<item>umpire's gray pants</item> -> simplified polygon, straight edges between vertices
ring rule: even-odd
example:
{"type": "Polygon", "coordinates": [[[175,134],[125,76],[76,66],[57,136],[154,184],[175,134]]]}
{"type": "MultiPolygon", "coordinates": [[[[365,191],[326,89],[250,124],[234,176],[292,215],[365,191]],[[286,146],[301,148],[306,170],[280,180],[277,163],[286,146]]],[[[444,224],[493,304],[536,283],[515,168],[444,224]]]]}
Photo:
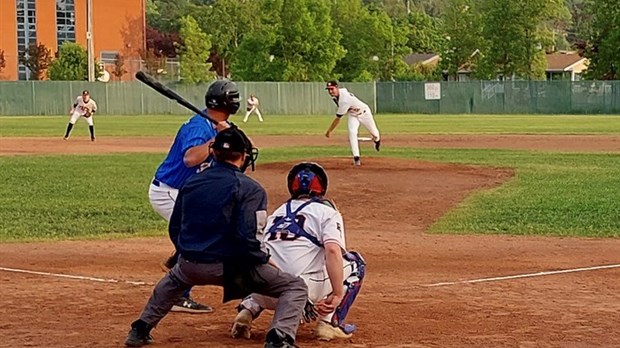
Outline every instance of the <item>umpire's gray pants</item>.
{"type": "MultiPolygon", "coordinates": [[[[212,285],[223,286],[223,263],[206,264],[190,262],[179,256],[179,261],[170,271],[167,275],[158,282],[139,319],[155,327],[188,288],[195,285],[212,285]]],[[[255,266],[258,273],[265,281],[267,285],[259,286],[254,292],[279,299],[270,328],[275,328],[294,339],[299,325],[307,297],[307,286],[301,278],[290,275],[268,264],[255,266]]]]}

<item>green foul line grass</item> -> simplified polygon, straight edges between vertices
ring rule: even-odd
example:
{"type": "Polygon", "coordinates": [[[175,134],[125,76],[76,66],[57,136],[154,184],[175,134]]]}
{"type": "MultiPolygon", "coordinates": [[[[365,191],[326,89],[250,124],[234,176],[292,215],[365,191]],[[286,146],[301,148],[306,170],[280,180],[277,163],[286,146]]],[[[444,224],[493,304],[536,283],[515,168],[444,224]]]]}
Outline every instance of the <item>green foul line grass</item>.
{"type": "MultiPolygon", "coordinates": [[[[376,116],[377,125],[383,134],[600,134],[620,134],[620,116],[567,116],[533,115],[414,115],[381,114],[376,116]]],[[[97,134],[101,136],[174,136],[180,125],[188,119],[190,115],[170,116],[119,116],[95,115],[95,125],[97,134]]],[[[241,121],[241,116],[237,115],[230,119],[240,125],[251,135],[322,135],[329,125],[333,116],[290,116],[280,115],[272,116],[266,115],[265,123],[259,123],[254,119],[244,125],[241,121]]],[[[47,136],[58,137],[63,135],[69,118],[62,116],[23,116],[21,117],[0,117],[0,137],[29,136],[47,136]]],[[[73,131],[74,135],[88,135],[86,123],[80,119],[73,131]]],[[[335,133],[346,134],[346,124],[341,124],[335,133]]]]}

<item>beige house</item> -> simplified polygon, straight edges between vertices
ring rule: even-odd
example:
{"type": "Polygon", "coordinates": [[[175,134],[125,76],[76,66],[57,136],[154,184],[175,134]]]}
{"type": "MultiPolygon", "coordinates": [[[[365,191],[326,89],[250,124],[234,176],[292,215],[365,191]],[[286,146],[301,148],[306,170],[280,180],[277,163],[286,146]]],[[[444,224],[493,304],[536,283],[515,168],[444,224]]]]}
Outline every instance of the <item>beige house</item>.
{"type": "MultiPolygon", "coordinates": [[[[546,55],[547,64],[546,71],[546,80],[564,80],[577,81],[581,80],[581,76],[588,66],[589,60],[580,56],[578,53],[570,51],[560,51],[546,55]]],[[[440,56],[436,54],[410,54],[404,57],[404,61],[411,66],[418,64],[423,65],[437,65],[440,60],[440,56]]],[[[465,64],[459,68],[456,81],[472,81],[470,66],[469,64],[465,64]]],[[[473,58],[480,51],[476,50],[472,55],[473,58]]],[[[454,81],[454,77],[450,76],[447,80],[454,81]]]]}
{"type": "Polygon", "coordinates": [[[404,57],[403,59],[409,66],[413,66],[417,64],[424,65],[437,65],[440,60],[440,56],[433,53],[425,54],[413,53],[415,54],[410,54],[404,57]]]}
{"type": "Polygon", "coordinates": [[[562,80],[579,81],[583,72],[587,69],[589,61],[587,58],[582,57],[575,52],[567,51],[561,51],[547,55],[547,63],[546,74],[547,80],[562,80]]]}

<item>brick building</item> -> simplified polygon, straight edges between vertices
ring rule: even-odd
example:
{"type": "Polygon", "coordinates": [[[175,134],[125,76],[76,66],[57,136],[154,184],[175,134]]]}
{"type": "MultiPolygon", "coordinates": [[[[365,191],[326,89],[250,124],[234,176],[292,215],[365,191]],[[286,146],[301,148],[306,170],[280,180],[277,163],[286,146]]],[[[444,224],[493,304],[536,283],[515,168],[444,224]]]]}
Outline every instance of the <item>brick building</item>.
{"type": "MultiPolygon", "coordinates": [[[[27,68],[19,63],[19,55],[32,43],[42,43],[55,53],[63,42],[68,41],[75,42],[87,49],[87,0],[0,0],[0,50],[4,50],[6,66],[0,73],[0,80],[26,80],[30,78],[30,73],[27,68]]],[[[93,56],[96,60],[105,64],[107,71],[111,69],[119,54],[123,56],[128,73],[123,76],[124,80],[131,79],[135,71],[139,68],[140,52],[144,50],[146,18],[145,11],[145,0],[90,0],[92,4],[93,56]]]]}

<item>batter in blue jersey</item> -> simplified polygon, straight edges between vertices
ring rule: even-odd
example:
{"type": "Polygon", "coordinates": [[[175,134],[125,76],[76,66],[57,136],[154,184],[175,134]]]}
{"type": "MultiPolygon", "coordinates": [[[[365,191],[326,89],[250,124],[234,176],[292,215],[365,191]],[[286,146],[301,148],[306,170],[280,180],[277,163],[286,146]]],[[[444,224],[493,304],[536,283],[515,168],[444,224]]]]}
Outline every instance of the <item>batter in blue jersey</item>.
{"type": "MultiPolygon", "coordinates": [[[[208,165],[210,161],[210,146],[218,131],[229,127],[228,117],[239,109],[239,93],[235,82],[224,80],[218,80],[211,84],[206,92],[205,99],[208,115],[219,123],[215,125],[205,118],[196,114],[181,126],[165,159],[158,168],[151,183],[149,190],[149,199],[154,210],[169,222],[179,190],[188,178],[208,165]]],[[[214,311],[211,307],[197,303],[192,299],[188,290],[173,307],[172,311],[195,313],[208,313],[214,311]]],[[[161,265],[166,270],[172,267],[176,261],[176,253],[161,265]]]]}

